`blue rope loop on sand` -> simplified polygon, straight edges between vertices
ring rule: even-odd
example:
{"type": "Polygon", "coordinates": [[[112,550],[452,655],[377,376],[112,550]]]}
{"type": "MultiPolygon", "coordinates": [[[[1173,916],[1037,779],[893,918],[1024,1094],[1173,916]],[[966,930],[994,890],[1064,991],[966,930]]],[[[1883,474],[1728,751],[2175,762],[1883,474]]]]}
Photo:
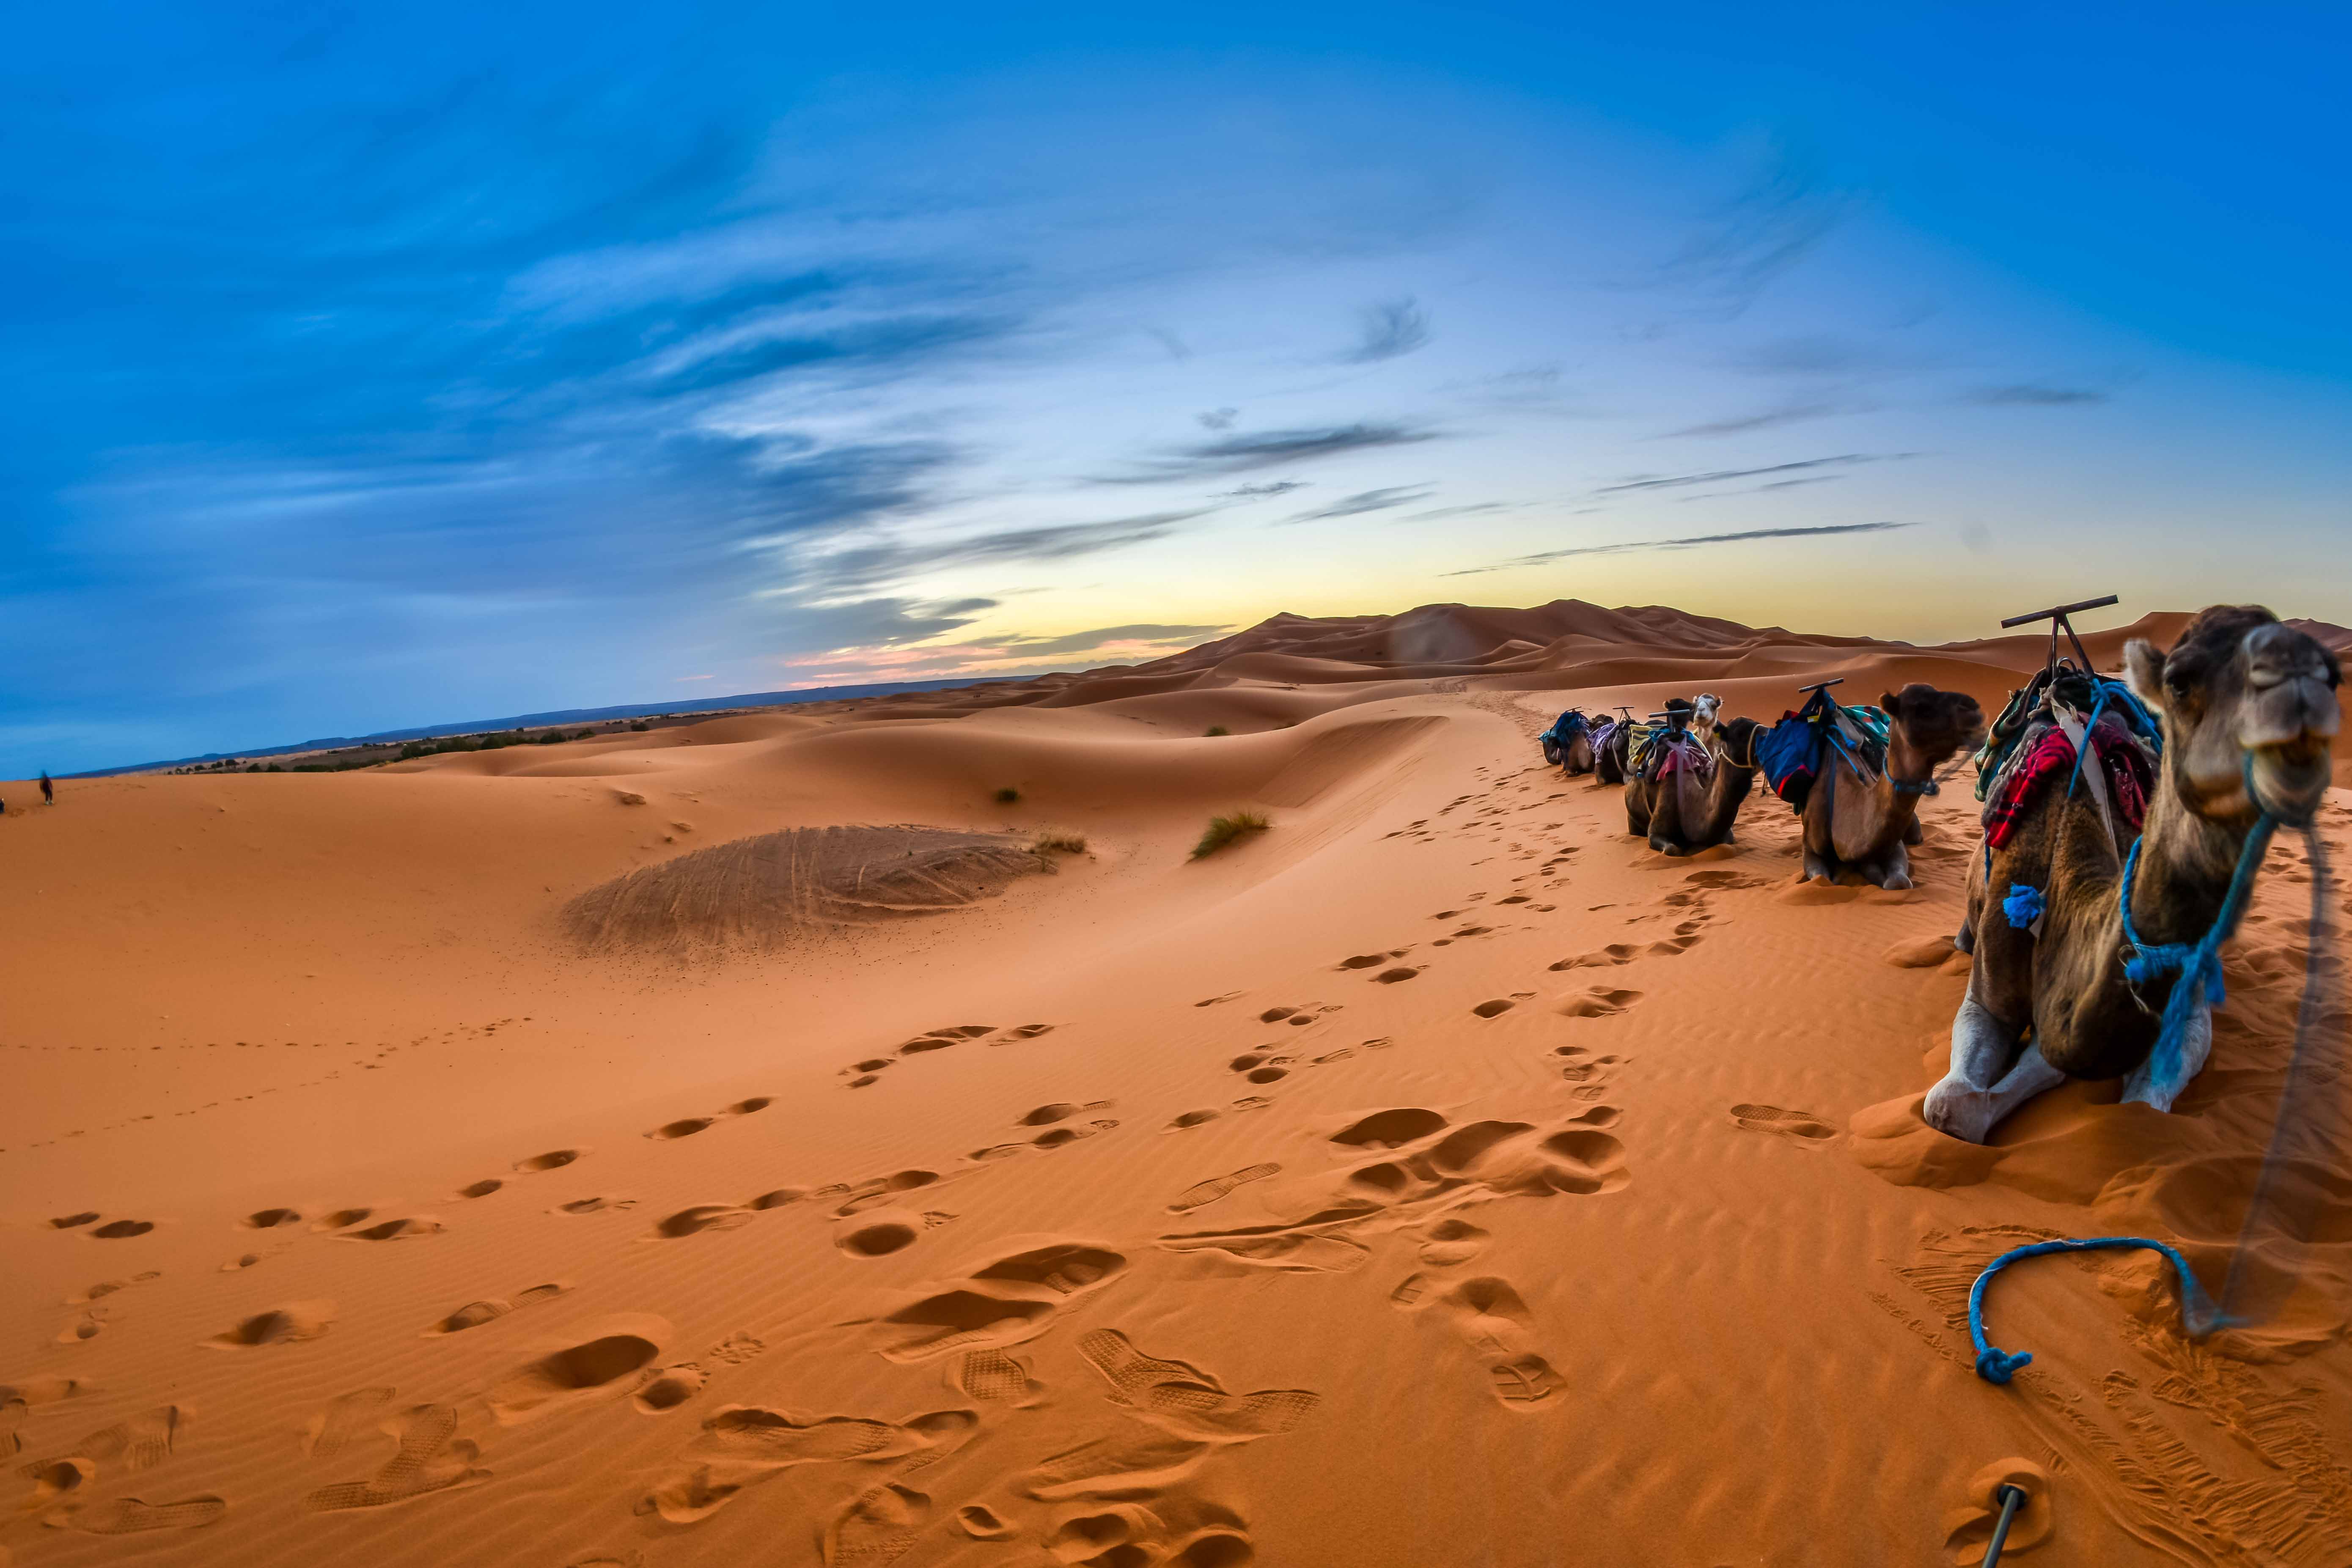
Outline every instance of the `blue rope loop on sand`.
{"type": "Polygon", "coordinates": [[[2054,1253],[2147,1248],[2159,1252],[2172,1264],[2179,1284],[2184,1329],[2192,1337],[2200,1337],[2218,1325],[2219,1314],[2180,1252],[2167,1244],[2148,1238],[2119,1237],[2053,1240],[2016,1247],[1996,1258],[1982,1270],[1971,1288],[1968,1307],[1969,1330],[1976,1352],[1975,1369],[1983,1380],[1998,1384],[2011,1382],[2015,1373],[2033,1361],[2032,1352],[2006,1352],[1990,1344],[1984,1324],[1984,1300],[1989,1283],[1998,1272],[2021,1259],[2054,1253]]]}

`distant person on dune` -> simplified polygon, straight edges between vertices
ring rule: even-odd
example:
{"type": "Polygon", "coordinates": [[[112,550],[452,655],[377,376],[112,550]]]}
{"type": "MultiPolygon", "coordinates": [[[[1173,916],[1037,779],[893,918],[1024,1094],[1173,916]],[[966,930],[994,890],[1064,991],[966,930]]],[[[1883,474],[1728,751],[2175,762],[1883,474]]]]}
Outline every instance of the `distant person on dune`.
{"type": "Polygon", "coordinates": [[[45,805],[54,805],[55,800],[54,784],[44,769],[39,777],[38,784],[45,805]]]}

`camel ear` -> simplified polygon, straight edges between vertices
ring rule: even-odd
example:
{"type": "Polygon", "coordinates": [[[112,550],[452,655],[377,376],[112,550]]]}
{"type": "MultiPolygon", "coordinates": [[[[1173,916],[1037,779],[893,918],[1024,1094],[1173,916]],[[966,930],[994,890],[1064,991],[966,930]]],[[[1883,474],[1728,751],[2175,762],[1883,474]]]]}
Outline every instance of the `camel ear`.
{"type": "Polygon", "coordinates": [[[1891,691],[1883,692],[1878,703],[1882,710],[1891,714],[1896,710],[1896,695],[1891,691]]]}
{"type": "Polygon", "coordinates": [[[2163,673],[2166,658],[2147,639],[2134,638],[2127,642],[2125,650],[2125,665],[2129,683],[2136,695],[2150,706],[2160,705],[2163,700],[2163,673]]]}

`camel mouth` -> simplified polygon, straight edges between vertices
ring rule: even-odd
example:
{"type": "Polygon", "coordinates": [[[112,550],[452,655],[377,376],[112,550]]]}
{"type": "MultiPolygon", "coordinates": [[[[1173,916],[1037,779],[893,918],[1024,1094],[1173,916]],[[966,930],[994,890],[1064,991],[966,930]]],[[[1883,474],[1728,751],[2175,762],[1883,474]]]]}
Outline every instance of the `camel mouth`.
{"type": "Polygon", "coordinates": [[[2333,781],[2331,750],[2326,737],[2307,733],[2290,741],[2247,748],[2254,803],[2271,816],[2300,821],[2316,809],[2333,781]]]}

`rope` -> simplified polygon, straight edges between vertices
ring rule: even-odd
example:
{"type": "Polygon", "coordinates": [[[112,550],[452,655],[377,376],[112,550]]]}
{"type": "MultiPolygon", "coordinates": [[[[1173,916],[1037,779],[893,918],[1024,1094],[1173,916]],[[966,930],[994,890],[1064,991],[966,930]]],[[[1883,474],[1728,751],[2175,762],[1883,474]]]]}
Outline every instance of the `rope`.
{"type": "Polygon", "coordinates": [[[2053,1253],[2143,1248],[2159,1251],[2172,1265],[2179,1283],[2184,1325],[2193,1337],[2210,1331],[2216,1316],[2214,1307],[2193,1274],[2184,1256],[2166,1243],[2141,1237],[2120,1237],[2053,1240],[2016,1247],[1996,1258],[1982,1270],[1971,1288],[1968,1306],[1969,1330],[1977,1353],[1974,1368],[1981,1378],[1994,1384],[2009,1384],[2016,1372],[2032,1362],[2032,1352],[2004,1352],[1990,1343],[1984,1325],[1983,1303],[1989,1283],[1999,1271],[2021,1259],[2053,1253]]]}
{"type": "Polygon", "coordinates": [[[2246,840],[2214,923],[2201,939],[2192,943],[2148,943],[2139,935],[2131,914],[2140,855],[2147,835],[2135,840],[2126,860],[2119,898],[2124,934],[2133,954],[2125,963],[2126,978],[2137,985],[2170,973],[2178,975],[2165,1007],[2150,1058],[2154,1076],[2166,1082],[2177,1071],[2183,1037],[2200,1001],[2214,1008],[2226,1004],[2226,986],[2218,950],[2240,925],[2254,879],[2280,821],[2255,795],[2251,753],[2244,763],[2245,788],[2261,814],[2246,840]]]}
{"type": "MultiPolygon", "coordinates": [[[[2253,1321],[2242,1309],[2242,1293],[2253,1288],[2242,1270],[2277,1202],[2273,1178],[2286,1162],[2299,1086],[2317,1069],[2305,1050],[2324,1005],[2327,877],[2323,843],[2313,822],[2291,822],[2304,832],[2313,862],[2314,889],[2305,984],[2280,1114],[2223,1290],[2228,1311],[2212,1302],[2177,1248],[2150,1238],[2126,1237],[2053,1240],[2014,1248],[1989,1263],[1971,1286],[1968,1311],[1979,1376],[2003,1384],[2033,1359],[2030,1352],[2003,1352],[1990,1342],[1984,1324],[1984,1298],[1993,1275],[2020,1259],[2051,1253],[2142,1248],[2158,1251],[2169,1261],[2179,1281],[2184,1330],[2194,1339],[2226,1324],[2253,1321]]],[[[2182,1034],[2200,994],[2220,1006],[2226,999],[2218,950],[2242,919],[2253,879],[2281,819],[2255,794],[2251,755],[2243,765],[2247,794],[2259,811],[2211,929],[2195,943],[2149,944],[2140,938],[2130,913],[2142,838],[2136,841],[2126,859],[2120,897],[2125,936],[2134,953],[2126,963],[2126,976],[2136,984],[2168,972],[2179,974],[2164,1013],[2151,1061],[2167,1073],[2177,1070],[2182,1034]]]]}

